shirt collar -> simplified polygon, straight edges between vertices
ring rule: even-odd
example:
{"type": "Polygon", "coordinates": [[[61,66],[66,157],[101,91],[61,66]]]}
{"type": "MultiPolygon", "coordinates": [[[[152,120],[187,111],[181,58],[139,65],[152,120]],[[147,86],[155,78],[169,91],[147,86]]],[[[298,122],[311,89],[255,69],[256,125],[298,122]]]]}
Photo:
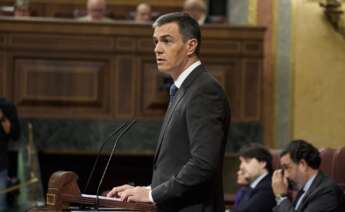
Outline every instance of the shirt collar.
{"type": "Polygon", "coordinates": [[[250,185],[250,186],[253,190],[259,183],[262,179],[268,175],[268,172],[265,173],[256,178],[250,185]]]}
{"type": "Polygon", "coordinates": [[[195,62],[182,72],[174,82],[175,86],[178,88],[180,88],[185,79],[189,76],[194,69],[201,64],[200,60],[199,60],[195,62]]]}
{"type": "Polygon", "coordinates": [[[303,188],[304,193],[308,191],[316,177],[317,174],[316,174],[310,178],[309,179],[305,184],[303,188]]]}

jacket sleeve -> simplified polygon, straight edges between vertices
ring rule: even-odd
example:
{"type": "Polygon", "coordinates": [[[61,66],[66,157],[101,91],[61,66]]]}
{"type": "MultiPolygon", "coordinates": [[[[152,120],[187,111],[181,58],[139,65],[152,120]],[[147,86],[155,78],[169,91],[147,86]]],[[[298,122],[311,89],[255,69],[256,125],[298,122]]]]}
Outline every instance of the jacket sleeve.
{"type": "Polygon", "coordinates": [[[272,209],[275,205],[276,204],[275,201],[272,191],[266,190],[264,190],[255,194],[244,204],[242,204],[238,207],[233,209],[232,212],[265,212],[272,211],[272,209]]]}
{"type": "Polygon", "coordinates": [[[339,205],[338,199],[339,195],[336,190],[337,189],[333,189],[330,185],[330,187],[324,187],[324,189],[318,190],[318,192],[311,196],[306,197],[306,195],[299,206],[304,208],[298,208],[298,210],[295,210],[290,202],[291,201],[284,201],[274,209],[274,212],[294,212],[296,211],[301,212],[299,211],[308,212],[318,212],[331,211],[338,212],[337,208],[339,205]]]}

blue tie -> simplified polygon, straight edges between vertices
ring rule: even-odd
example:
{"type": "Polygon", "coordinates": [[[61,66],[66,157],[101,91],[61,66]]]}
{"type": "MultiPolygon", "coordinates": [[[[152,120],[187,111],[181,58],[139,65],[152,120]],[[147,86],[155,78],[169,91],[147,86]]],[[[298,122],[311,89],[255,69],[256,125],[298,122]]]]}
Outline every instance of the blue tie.
{"type": "Polygon", "coordinates": [[[293,201],[293,206],[295,209],[296,211],[297,209],[301,203],[299,203],[300,199],[304,193],[304,191],[305,193],[304,188],[303,188],[299,190],[296,197],[294,203],[293,201]]]}
{"type": "Polygon", "coordinates": [[[170,87],[170,93],[169,91],[170,97],[169,105],[173,104],[173,103],[175,99],[176,93],[178,90],[178,88],[174,85],[176,84],[172,84],[170,87]]]}

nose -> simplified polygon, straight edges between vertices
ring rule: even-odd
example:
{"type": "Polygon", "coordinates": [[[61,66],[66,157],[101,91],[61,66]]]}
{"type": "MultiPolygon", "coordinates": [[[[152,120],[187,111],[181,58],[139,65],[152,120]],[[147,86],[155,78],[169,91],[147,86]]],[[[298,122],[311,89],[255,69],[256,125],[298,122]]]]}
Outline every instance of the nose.
{"type": "Polygon", "coordinates": [[[154,51],[156,54],[162,53],[162,49],[160,43],[161,42],[157,42],[155,46],[154,51]]]}
{"type": "Polygon", "coordinates": [[[244,164],[241,162],[239,167],[239,171],[243,172],[244,170],[244,164]]]}

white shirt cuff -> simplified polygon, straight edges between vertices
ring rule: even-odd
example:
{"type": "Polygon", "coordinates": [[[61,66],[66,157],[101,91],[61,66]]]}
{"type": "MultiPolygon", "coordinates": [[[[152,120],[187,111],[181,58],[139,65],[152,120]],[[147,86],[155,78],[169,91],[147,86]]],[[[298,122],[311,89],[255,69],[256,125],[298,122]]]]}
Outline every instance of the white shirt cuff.
{"type": "Polygon", "coordinates": [[[283,197],[279,200],[276,200],[277,205],[279,205],[285,200],[289,198],[287,197],[283,197]]]}
{"type": "Polygon", "coordinates": [[[146,186],[146,188],[150,190],[149,193],[149,198],[150,202],[155,203],[152,197],[152,193],[151,186],[146,186]]]}

